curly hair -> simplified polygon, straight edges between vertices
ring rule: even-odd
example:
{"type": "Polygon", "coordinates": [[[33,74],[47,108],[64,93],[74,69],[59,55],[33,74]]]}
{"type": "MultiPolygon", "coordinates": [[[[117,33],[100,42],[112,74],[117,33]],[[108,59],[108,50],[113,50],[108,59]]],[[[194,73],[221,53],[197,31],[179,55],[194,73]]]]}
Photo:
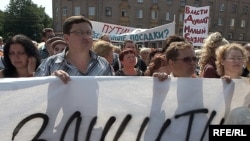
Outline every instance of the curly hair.
{"type": "Polygon", "coordinates": [[[203,46],[201,50],[201,54],[198,64],[200,67],[200,74],[201,74],[205,66],[208,62],[211,57],[215,57],[215,50],[220,46],[227,44],[229,44],[229,42],[224,38],[223,37],[220,32],[215,32],[211,34],[204,40],[203,46]]]}
{"type": "Polygon", "coordinates": [[[222,61],[225,60],[225,59],[230,51],[233,50],[239,50],[241,52],[245,62],[248,60],[248,53],[246,49],[240,44],[236,43],[229,43],[231,44],[227,44],[222,46],[216,50],[216,62],[217,72],[220,76],[224,76],[225,74],[225,70],[223,64],[222,66],[222,61]]]}
{"type": "Polygon", "coordinates": [[[102,40],[100,40],[96,42],[93,46],[93,51],[97,53],[96,54],[105,58],[105,57],[109,56],[110,52],[113,51],[114,46],[109,42],[102,40]]]}
{"type": "Polygon", "coordinates": [[[149,64],[147,69],[144,74],[146,76],[152,76],[154,72],[158,71],[159,68],[163,66],[167,66],[167,62],[165,56],[166,55],[159,55],[155,57],[154,57],[149,64]]]}

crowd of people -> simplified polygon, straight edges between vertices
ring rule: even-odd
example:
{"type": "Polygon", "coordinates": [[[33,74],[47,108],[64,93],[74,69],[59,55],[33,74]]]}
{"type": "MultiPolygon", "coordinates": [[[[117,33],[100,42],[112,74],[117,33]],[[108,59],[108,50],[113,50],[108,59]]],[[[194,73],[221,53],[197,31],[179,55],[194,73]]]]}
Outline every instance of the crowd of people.
{"type": "Polygon", "coordinates": [[[52,28],[44,28],[42,31],[42,38],[41,43],[37,44],[28,37],[24,35],[20,34],[13,36],[4,43],[2,37],[0,37],[0,52],[2,52],[0,60],[0,78],[36,77],[56,75],[66,84],[70,81],[70,76],[145,76],[158,77],[159,81],[163,81],[170,77],[203,78],[224,78],[229,84],[232,79],[240,79],[250,77],[250,43],[246,44],[231,43],[224,38],[218,31],[211,34],[205,39],[200,51],[197,54],[192,43],[187,41],[181,35],[171,35],[167,37],[162,47],[154,48],[138,48],[135,42],[131,40],[125,40],[120,48],[112,43],[108,34],[104,34],[97,40],[93,41],[93,27],[90,20],[82,16],[71,16],[64,21],[63,26],[63,37],[56,36],[52,28]]]}
{"type": "Polygon", "coordinates": [[[66,19],[63,25],[63,37],[56,36],[52,28],[43,28],[41,43],[37,44],[28,37],[22,34],[16,35],[9,39],[4,44],[2,36],[0,39],[0,49],[2,52],[0,63],[0,77],[13,77],[46,76],[55,75],[59,77],[62,81],[66,83],[70,80],[70,76],[152,76],[161,78],[172,77],[181,77],[220,78],[239,79],[243,77],[249,77],[250,63],[250,43],[244,45],[236,43],[231,43],[224,38],[218,31],[211,34],[205,39],[202,47],[198,54],[196,53],[193,45],[181,36],[177,35],[170,35],[164,42],[163,46],[156,49],[148,47],[138,48],[135,42],[129,39],[124,41],[121,47],[117,46],[112,43],[108,34],[103,34],[99,39],[94,41],[92,35],[93,28],[91,22],[86,18],[82,16],[73,16],[66,19]]]}

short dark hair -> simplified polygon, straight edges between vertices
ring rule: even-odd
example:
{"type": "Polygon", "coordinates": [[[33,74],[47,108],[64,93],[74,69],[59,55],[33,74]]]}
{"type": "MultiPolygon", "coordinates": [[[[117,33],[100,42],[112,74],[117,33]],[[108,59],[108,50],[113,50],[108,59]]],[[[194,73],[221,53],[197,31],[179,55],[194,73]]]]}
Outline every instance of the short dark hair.
{"type": "Polygon", "coordinates": [[[51,28],[44,28],[42,31],[42,36],[45,37],[46,37],[46,33],[50,32],[54,32],[55,31],[51,28]]]}
{"type": "Polygon", "coordinates": [[[127,40],[124,40],[122,48],[124,49],[127,43],[131,43],[135,44],[135,48],[137,48],[137,46],[134,41],[130,39],[125,39],[127,40]]]}
{"type": "Polygon", "coordinates": [[[193,49],[193,45],[186,41],[187,42],[172,42],[169,46],[165,52],[165,55],[168,63],[169,60],[175,60],[179,55],[179,50],[183,50],[184,49],[189,48],[193,49]]]}
{"type": "Polygon", "coordinates": [[[175,35],[171,35],[169,36],[165,39],[164,44],[162,48],[163,48],[162,52],[165,52],[169,46],[172,42],[178,42],[185,41],[185,38],[183,36],[175,35]]]}
{"type": "Polygon", "coordinates": [[[64,21],[63,26],[63,33],[65,34],[69,34],[73,24],[83,23],[85,22],[89,24],[91,28],[92,29],[93,29],[92,24],[90,21],[90,20],[83,16],[72,16],[68,18],[64,21]]]}
{"type": "Polygon", "coordinates": [[[119,60],[123,61],[121,60],[123,60],[125,55],[131,53],[136,55],[136,54],[133,49],[126,49],[122,51],[121,52],[119,55],[119,60]]]}

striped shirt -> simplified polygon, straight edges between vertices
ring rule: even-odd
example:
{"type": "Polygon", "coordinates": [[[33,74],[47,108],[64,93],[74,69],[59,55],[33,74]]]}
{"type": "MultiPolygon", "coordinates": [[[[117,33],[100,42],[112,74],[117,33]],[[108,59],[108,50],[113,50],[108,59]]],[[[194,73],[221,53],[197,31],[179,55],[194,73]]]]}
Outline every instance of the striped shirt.
{"type": "Polygon", "coordinates": [[[49,76],[54,72],[57,70],[62,70],[66,72],[71,76],[110,76],[112,75],[112,71],[111,67],[104,57],[102,57],[97,55],[92,51],[89,52],[91,57],[91,61],[89,63],[87,70],[87,72],[85,73],[80,72],[75,66],[69,63],[66,59],[66,54],[67,50],[66,48],[63,52],[56,55],[51,56],[43,61],[36,71],[35,76],[49,76]]]}

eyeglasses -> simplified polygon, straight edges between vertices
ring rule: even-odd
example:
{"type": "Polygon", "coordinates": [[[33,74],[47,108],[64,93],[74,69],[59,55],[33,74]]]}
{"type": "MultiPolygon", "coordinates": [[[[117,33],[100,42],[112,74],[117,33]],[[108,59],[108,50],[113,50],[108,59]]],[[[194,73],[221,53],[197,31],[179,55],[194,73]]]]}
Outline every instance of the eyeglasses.
{"type": "Polygon", "coordinates": [[[79,30],[77,31],[73,31],[68,33],[73,33],[78,36],[86,35],[91,36],[92,36],[93,32],[92,30],[84,31],[79,30]]]}
{"type": "Polygon", "coordinates": [[[181,60],[186,63],[191,63],[192,61],[197,62],[198,60],[198,58],[196,57],[186,57],[182,59],[174,59],[177,60],[181,60]]]}
{"type": "Polygon", "coordinates": [[[226,60],[231,61],[235,61],[233,62],[238,61],[244,61],[244,57],[233,57],[231,58],[226,58],[226,60]]]}

